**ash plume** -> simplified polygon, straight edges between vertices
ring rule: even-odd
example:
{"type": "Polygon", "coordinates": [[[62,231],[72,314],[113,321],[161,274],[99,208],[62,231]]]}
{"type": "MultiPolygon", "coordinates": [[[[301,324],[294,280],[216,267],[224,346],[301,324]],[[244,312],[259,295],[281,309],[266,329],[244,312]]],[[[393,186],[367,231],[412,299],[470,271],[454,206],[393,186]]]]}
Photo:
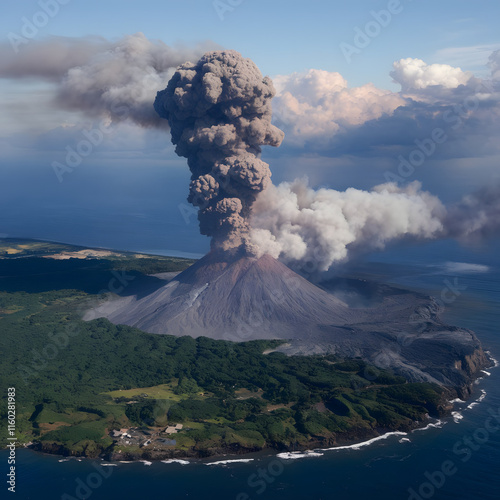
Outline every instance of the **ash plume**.
{"type": "Polygon", "coordinates": [[[276,93],[270,78],[263,77],[256,65],[249,59],[245,59],[235,50],[208,52],[196,64],[186,63],[178,68],[165,90],[158,92],[154,105],[159,116],[168,120],[177,155],[187,157],[192,176],[188,201],[199,208],[198,216],[201,233],[212,237],[212,247],[224,250],[242,249],[251,254],[258,252],[250,239],[249,218],[252,206],[258,194],[270,185],[271,172],[268,164],[259,159],[262,145],[279,146],[284,138],[283,132],[271,124],[271,100],[276,93]]]}
{"type": "Polygon", "coordinates": [[[445,222],[446,230],[448,236],[464,242],[475,242],[500,235],[500,185],[499,183],[483,188],[471,194],[466,196],[458,203],[450,207],[445,222]]]}
{"type": "Polygon", "coordinates": [[[191,48],[181,46],[171,47],[161,41],[149,40],[143,33],[138,33],[113,41],[98,37],[84,37],[76,39],[61,37],[54,37],[39,41],[33,41],[15,55],[9,43],[0,44],[0,78],[30,81],[44,80],[53,85],[55,93],[53,101],[56,107],[60,109],[79,112],[92,119],[106,119],[116,123],[129,120],[142,127],[164,127],[165,123],[155,112],[152,105],[153,98],[181,63],[192,58],[198,58],[208,50],[216,48],[216,44],[207,42],[191,48]]]}

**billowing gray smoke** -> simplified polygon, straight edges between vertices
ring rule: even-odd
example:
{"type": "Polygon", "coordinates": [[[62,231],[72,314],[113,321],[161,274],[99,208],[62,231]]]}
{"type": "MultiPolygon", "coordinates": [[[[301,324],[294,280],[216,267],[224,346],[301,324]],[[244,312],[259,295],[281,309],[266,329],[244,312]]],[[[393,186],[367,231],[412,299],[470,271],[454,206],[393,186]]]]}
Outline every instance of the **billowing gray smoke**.
{"type": "Polygon", "coordinates": [[[466,196],[457,204],[450,207],[445,220],[446,235],[464,242],[476,242],[488,238],[494,237],[500,235],[500,184],[497,183],[466,196]]]}
{"type": "Polygon", "coordinates": [[[174,73],[176,67],[190,58],[197,58],[207,51],[218,47],[213,43],[204,43],[192,48],[182,47],[171,47],[160,41],[147,39],[141,32],[113,41],[95,37],[72,38],[54,37],[39,41],[33,41],[16,54],[8,43],[0,44],[0,78],[43,80],[50,82],[55,88],[54,104],[61,109],[80,112],[93,119],[106,118],[113,122],[120,122],[130,120],[141,126],[164,126],[165,122],[158,117],[152,106],[152,100],[158,90],[162,89],[166,80],[174,73]]]}
{"type": "Polygon", "coordinates": [[[201,233],[212,237],[212,247],[225,250],[242,248],[248,253],[253,254],[258,251],[250,241],[249,219],[251,208],[258,194],[269,186],[271,175],[268,164],[260,160],[261,145],[279,146],[284,138],[283,132],[271,124],[271,100],[276,92],[269,77],[263,77],[256,65],[251,60],[243,58],[236,50],[207,52],[196,64],[187,63],[178,68],[165,90],[158,92],[154,106],[160,116],[167,119],[171,127],[172,141],[176,146],[176,154],[187,158],[192,175],[188,201],[199,208],[198,215],[201,233]]]}

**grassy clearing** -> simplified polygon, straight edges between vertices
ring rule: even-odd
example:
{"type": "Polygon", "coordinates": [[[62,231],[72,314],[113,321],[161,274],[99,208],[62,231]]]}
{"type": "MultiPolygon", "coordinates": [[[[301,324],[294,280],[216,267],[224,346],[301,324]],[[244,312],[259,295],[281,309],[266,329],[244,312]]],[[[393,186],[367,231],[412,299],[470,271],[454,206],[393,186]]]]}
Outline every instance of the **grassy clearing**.
{"type": "Polygon", "coordinates": [[[42,424],[46,423],[51,424],[57,422],[62,422],[70,424],[76,424],[84,422],[93,421],[100,419],[97,415],[90,413],[79,411],[59,413],[54,411],[50,409],[43,409],[36,419],[36,423],[42,424]]]}
{"type": "Polygon", "coordinates": [[[189,395],[178,395],[174,393],[171,384],[159,384],[161,385],[139,388],[134,388],[126,390],[118,390],[102,393],[110,396],[115,399],[123,397],[124,398],[131,398],[141,397],[145,399],[170,400],[175,401],[180,401],[187,398],[189,395]]]}
{"type": "Polygon", "coordinates": [[[262,399],[263,390],[259,388],[257,391],[252,391],[248,389],[244,388],[242,388],[235,391],[234,392],[236,399],[243,400],[253,398],[257,398],[262,399]]]}

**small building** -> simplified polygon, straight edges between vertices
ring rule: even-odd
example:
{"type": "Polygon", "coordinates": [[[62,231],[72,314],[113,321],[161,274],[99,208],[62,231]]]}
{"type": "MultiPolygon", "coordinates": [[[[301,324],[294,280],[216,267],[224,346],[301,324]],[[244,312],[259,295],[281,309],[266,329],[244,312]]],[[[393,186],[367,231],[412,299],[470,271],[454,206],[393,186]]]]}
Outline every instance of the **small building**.
{"type": "Polygon", "coordinates": [[[117,438],[121,436],[122,436],[123,433],[121,431],[117,430],[113,430],[111,433],[111,436],[115,438],[117,438]]]}
{"type": "Polygon", "coordinates": [[[183,424],[176,424],[175,427],[176,430],[182,430],[183,426],[183,424]]]}
{"type": "Polygon", "coordinates": [[[173,434],[177,433],[177,429],[176,428],[172,426],[169,426],[163,431],[168,434],[173,434]]]}

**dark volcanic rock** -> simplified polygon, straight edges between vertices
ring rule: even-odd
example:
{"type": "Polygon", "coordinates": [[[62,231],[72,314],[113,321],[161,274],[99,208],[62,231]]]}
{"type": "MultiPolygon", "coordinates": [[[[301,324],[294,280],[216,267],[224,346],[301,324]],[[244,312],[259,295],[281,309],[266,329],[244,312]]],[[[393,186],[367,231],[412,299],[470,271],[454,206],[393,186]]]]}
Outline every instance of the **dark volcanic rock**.
{"type": "Polygon", "coordinates": [[[372,307],[350,307],[333,294],[314,285],[268,255],[258,258],[244,257],[228,260],[215,253],[210,253],[171,281],[145,296],[140,294],[109,301],[86,314],[85,319],[104,317],[117,324],[130,325],[151,333],[162,334],[201,336],[236,341],[260,339],[284,339],[288,342],[276,349],[287,354],[312,354],[333,353],[346,358],[360,357],[379,367],[392,368],[413,381],[430,381],[454,388],[462,395],[466,395],[471,381],[481,369],[489,364],[478,340],[471,330],[447,326],[440,320],[435,301],[425,295],[387,287],[372,307]]]}

